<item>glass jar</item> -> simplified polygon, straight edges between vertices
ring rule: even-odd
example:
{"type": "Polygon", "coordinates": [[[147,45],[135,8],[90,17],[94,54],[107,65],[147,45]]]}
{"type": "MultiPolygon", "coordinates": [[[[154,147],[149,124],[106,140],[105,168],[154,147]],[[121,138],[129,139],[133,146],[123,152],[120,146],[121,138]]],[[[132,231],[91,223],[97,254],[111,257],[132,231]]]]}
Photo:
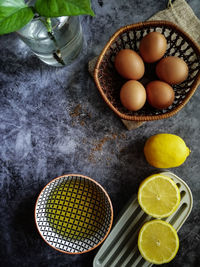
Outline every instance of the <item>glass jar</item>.
{"type": "Polygon", "coordinates": [[[53,66],[62,66],[70,64],[79,54],[82,48],[83,42],[83,38],[81,25],[78,16],[63,16],[65,17],[50,18],[50,24],[47,23],[47,18],[39,17],[35,18],[21,29],[17,32],[19,36],[43,62],[53,66]],[[51,31],[48,31],[48,25],[51,25],[51,31]]]}

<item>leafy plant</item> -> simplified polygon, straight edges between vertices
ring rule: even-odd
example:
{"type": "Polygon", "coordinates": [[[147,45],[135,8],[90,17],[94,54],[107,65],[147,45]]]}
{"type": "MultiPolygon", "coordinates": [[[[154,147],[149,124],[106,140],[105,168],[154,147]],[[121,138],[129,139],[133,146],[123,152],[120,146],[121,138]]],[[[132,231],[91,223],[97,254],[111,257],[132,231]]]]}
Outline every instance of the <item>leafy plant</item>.
{"type": "Polygon", "coordinates": [[[5,34],[16,31],[20,29],[33,19],[34,16],[40,16],[45,17],[48,25],[48,18],[54,17],[67,16],[74,16],[83,14],[87,14],[93,16],[95,15],[91,8],[90,0],[36,0],[34,5],[26,4],[24,0],[0,0],[0,35],[5,34]]]}

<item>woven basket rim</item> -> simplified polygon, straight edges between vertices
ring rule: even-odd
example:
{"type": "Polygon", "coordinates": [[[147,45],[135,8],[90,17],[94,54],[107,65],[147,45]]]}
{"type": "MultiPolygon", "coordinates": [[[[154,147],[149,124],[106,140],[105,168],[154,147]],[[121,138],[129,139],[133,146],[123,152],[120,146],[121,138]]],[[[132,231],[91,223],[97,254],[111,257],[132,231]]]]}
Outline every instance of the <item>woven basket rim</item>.
{"type": "Polygon", "coordinates": [[[188,102],[200,84],[200,69],[198,72],[191,88],[189,92],[185,98],[182,103],[180,103],[177,107],[170,111],[164,114],[154,115],[126,115],[122,113],[111,104],[103,90],[100,84],[98,77],[99,68],[105,54],[107,50],[112,44],[120,34],[130,30],[140,29],[147,26],[166,26],[170,27],[175,30],[185,39],[186,39],[198,55],[200,56],[200,48],[194,40],[190,37],[188,33],[187,33],[178,26],[170,21],[160,20],[154,20],[150,21],[145,21],[132,24],[124,26],[118,29],[111,37],[104,47],[97,60],[96,65],[94,71],[94,79],[98,89],[102,97],[107,104],[120,118],[125,120],[142,121],[148,121],[164,119],[170,117],[174,115],[184,107],[188,102]]]}

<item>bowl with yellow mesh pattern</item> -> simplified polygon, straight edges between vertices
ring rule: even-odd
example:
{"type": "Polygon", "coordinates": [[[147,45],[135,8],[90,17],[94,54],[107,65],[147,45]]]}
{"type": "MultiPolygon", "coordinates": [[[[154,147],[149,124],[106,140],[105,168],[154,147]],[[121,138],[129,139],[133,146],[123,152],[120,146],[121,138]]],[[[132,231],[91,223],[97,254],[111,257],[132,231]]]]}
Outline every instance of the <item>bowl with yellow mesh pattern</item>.
{"type": "Polygon", "coordinates": [[[70,254],[78,254],[87,252],[99,246],[106,238],[110,231],[113,220],[113,210],[111,201],[107,193],[103,187],[94,180],[86,176],[78,174],[67,174],[54,179],[45,186],[39,195],[35,207],[35,220],[37,228],[42,238],[53,248],[62,252],[70,254]]]}

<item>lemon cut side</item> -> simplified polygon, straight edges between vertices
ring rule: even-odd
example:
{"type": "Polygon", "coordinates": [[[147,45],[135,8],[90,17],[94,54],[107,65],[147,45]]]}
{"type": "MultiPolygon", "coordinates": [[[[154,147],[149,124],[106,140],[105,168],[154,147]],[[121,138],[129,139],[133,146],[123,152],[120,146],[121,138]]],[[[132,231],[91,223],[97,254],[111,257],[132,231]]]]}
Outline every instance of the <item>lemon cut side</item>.
{"type": "Polygon", "coordinates": [[[169,216],[178,208],[180,201],[180,193],[179,189],[174,181],[170,178],[164,175],[160,174],[155,174],[146,178],[141,184],[138,191],[138,200],[139,204],[145,213],[155,218],[164,218],[169,216]]]}
{"type": "Polygon", "coordinates": [[[138,240],[138,247],[141,254],[144,259],[152,263],[157,264],[161,264],[170,262],[176,255],[178,251],[179,247],[179,239],[176,230],[168,223],[164,221],[160,220],[153,220],[144,224],[141,229],[139,233],[138,240]]]}

